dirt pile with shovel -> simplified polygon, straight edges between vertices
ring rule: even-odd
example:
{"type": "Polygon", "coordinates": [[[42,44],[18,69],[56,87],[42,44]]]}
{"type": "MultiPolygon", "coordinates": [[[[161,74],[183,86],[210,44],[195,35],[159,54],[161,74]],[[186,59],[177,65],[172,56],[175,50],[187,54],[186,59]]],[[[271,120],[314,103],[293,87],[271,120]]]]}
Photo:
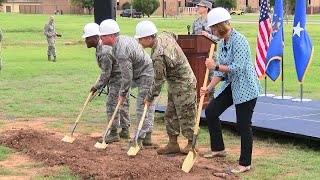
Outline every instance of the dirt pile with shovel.
{"type": "MultiPolygon", "coordinates": [[[[212,173],[220,172],[228,168],[235,167],[237,164],[232,164],[224,159],[214,160],[199,158],[189,173],[185,173],[181,170],[181,166],[185,157],[181,155],[171,156],[159,156],[156,152],[156,147],[146,148],[142,150],[134,157],[129,157],[125,151],[120,150],[122,146],[128,145],[124,141],[112,144],[105,149],[98,149],[93,146],[97,141],[98,137],[82,136],[77,136],[76,141],[72,144],[66,143],[61,141],[62,135],[48,132],[30,129],[8,130],[0,139],[0,143],[5,146],[24,152],[32,158],[38,161],[42,161],[46,166],[68,166],[74,173],[79,175],[83,179],[172,179],[221,179],[216,177],[212,173]]],[[[239,179],[239,177],[232,175],[228,175],[225,179],[239,179]]]]}

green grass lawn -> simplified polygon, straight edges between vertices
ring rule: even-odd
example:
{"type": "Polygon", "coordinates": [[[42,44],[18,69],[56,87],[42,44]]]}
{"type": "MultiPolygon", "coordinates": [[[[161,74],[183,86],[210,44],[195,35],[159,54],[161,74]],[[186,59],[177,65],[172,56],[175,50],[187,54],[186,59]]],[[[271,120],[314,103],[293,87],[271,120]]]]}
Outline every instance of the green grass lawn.
{"type": "MultiPolygon", "coordinates": [[[[0,118],[2,113],[7,117],[12,117],[20,119],[30,119],[36,117],[52,117],[72,123],[77,116],[86,98],[100,71],[95,61],[95,49],[87,49],[81,37],[84,25],[94,20],[93,16],[65,15],[55,17],[57,30],[62,36],[56,43],[58,63],[47,62],[47,44],[43,32],[44,24],[49,20],[49,15],[38,15],[6,14],[0,13],[0,26],[4,35],[2,46],[3,69],[0,74],[0,118]]],[[[319,150],[303,146],[304,142],[295,144],[292,139],[282,142],[276,141],[277,137],[255,138],[255,146],[271,149],[269,153],[276,153],[275,157],[260,157],[252,161],[255,169],[250,175],[243,176],[244,179],[317,179],[320,174],[319,166],[320,158],[319,150]]],[[[315,49],[313,60],[305,80],[304,89],[304,97],[320,101],[320,94],[317,90],[320,86],[319,65],[319,38],[320,24],[308,24],[307,28],[315,49]]],[[[292,24],[285,24],[285,47],[284,51],[285,77],[285,93],[295,97],[299,97],[299,86],[295,71],[291,40],[292,24]]],[[[186,26],[191,25],[195,17],[177,18],[168,18],[152,17],[151,19],[158,27],[159,31],[172,31],[178,34],[187,34],[186,26]]],[[[105,121],[105,97],[96,97],[89,105],[81,120],[92,120],[105,121]]],[[[255,53],[257,30],[257,24],[232,23],[232,26],[245,35],[250,43],[253,57],[255,57],[255,53]]],[[[135,32],[135,25],[143,19],[117,18],[122,34],[133,36],[135,32]]],[[[239,143],[239,137],[226,128],[224,135],[228,147],[238,147],[239,143]]],[[[281,81],[275,82],[268,81],[268,92],[280,95],[281,89],[281,81]]],[[[207,129],[203,127],[199,138],[201,145],[209,145],[207,129]]],[[[248,19],[257,20],[259,15],[246,15],[242,16],[233,16],[234,19],[248,19]]],[[[65,126],[62,129],[60,123],[47,126],[54,129],[67,130],[70,128],[65,126]]],[[[319,16],[308,16],[308,20],[319,19],[319,16]]],[[[6,152],[0,151],[0,155],[8,154],[7,149],[6,152]]],[[[237,160],[238,157],[230,157],[231,160],[237,160]]],[[[130,113],[134,116],[134,110],[130,113]]],[[[163,129],[163,126],[158,128],[163,129]]]]}

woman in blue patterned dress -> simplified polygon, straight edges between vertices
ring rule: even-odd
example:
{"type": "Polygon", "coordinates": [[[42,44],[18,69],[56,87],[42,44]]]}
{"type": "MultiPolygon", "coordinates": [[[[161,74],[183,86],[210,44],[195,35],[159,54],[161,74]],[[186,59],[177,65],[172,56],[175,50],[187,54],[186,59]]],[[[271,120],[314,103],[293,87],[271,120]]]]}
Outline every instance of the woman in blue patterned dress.
{"type": "Polygon", "coordinates": [[[245,37],[233,28],[230,25],[229,20],[231,17],[228,11],[223,8],[213,8],[208,15],[208,25],[212,31],[221,41],[218,49],[219,53],[217,64],[213,61],[209,59],[206,60],[206,66],[210,69],[214,70],[214,76],[209,85],[205,88],[201,88],[200,93],[202,95],[207,93],[213,89],[220,81],[223,81],[221,86],[215,94],[215,98],[211,100],[205,111],[210,135],[211,153],[204,156],[208,158],[215,157],[222,157],[226,156],[219,116],[229,107],[235,103],[237,122],[241,139],[241,150],[238,167],[230,171],[233,173],[241,173],[250,170],[252,155],[252,150],[253,138],[251,125],[251,121],[257,98],[261,91],[261,86],[254,69],[251,57],[251,52],[249,44],[245,37]]]}

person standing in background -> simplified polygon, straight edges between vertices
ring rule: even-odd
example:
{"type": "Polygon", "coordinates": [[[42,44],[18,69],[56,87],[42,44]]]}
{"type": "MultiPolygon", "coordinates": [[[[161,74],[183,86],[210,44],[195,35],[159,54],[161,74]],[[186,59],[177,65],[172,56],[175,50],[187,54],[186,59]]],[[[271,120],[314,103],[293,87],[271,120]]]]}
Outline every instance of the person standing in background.
{"type": "MultiPolygon", "coordinates": [[[[210,28],[208,27],[207,26],[208,22],[207,17],[208,13],[211,9],[212,7],[212,3],[206,0],[202,0],[196,5],[197,9],[197,13],[201,16],[193,22],[192,29],[192,34],[197,35],[203,35],[210,39],[216,43],[220,42],[219,41],[219,38],[213,34],[210,28]]],[[[209,70],[209,80],[210,82],[213,77],[214,70],[209,70]]],[[[213,90],[209,92],[209,95],[210,99],[213,98],[214,94],[214,88],[213,90]]],[[[217,56],[215,52],[214,56],[217,56]]]]}
{"type": "Polygon", "coordinates": [[[56,37],[62,37],[56,31],[54,23],[54,18],[52,15],[49,19],[49,22],[45,25],[44,30],[44,35],[46,36],[48,44],[48,49],[47,53],[48,57],[48,61],[51,61],[51,54],[54,57],[53,62],[56,62],[57,61],[56,57],[55,42],[56,37]]]}

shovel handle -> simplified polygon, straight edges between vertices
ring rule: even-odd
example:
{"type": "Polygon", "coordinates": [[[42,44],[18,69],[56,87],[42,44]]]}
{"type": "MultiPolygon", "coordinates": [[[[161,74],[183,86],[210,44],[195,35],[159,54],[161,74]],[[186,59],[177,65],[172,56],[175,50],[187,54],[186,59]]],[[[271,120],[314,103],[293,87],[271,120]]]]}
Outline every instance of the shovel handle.
{"type": "Polygon", "coordinates": [[[80,118],[82,115],[84,111],[87,106],[89,101],[93,94],[91,93],[93,92],[90,92],[86,100],[80,113],[77,118],[75,123],[78,123],[80,119],[80,118]]]}
{"type": "MultiPolygon", "coordinates": [[[[194,135],[197,135],[198,134],[200,118],[201,116],[203,104],[205,96],[206,95],[202,95],[200,98],[197,114],[194,130],[194,135]]],[[[204,80],[203,85],[202,87],[206,87],[207,85],[207,83],[209,75],[209,70],[210,69],[206,68],[206,71],[204,80]]],[[[209,59],[212,60],[213,52],[214,52],[215,44],[211,44],[211,46],[209,54],[209,59]]]]}
{"type": "Polygon", "coordinates": [[[135,138],[134,136],[135,141],[137,141],[139,134],[142,128],[145,117],[148,107],[145,103],[143,113],[139,123],[138,128],[135,134],[135,138]]]}
{"type": "Polygon", "coordinates": [[[107,136],[108,130],[109,130],[111,126],[118,111],[121,104],[119,100],[117,104],[117,105],[111,118],[108,123],[107,127],[103,135],[103,138],[105,138],[106,134],[107,136]]]}
{"type": "Polygon", "coordinates": [[[146,113],[147,111],[148,107],[145,103],[143,113],[139,123],[138,130],[140,131],[142,128],[146,113]]]}

